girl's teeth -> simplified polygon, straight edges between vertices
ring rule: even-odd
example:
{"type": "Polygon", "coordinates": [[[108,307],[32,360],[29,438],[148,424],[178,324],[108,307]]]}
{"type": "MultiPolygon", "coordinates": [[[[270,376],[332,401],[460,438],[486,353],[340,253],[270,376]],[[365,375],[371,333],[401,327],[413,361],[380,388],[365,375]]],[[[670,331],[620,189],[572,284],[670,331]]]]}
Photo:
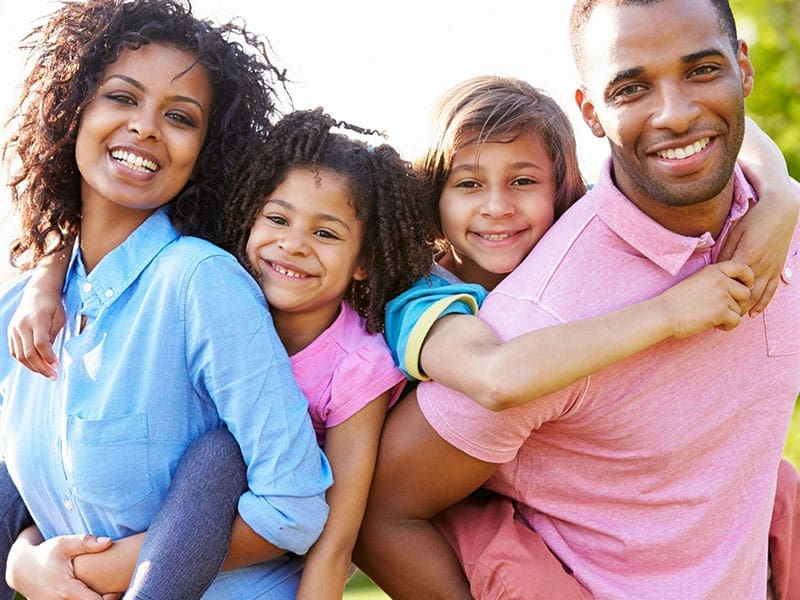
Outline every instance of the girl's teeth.
{"type": "Polygon", "coordinates": [[[292,271],[281,266],[276,264],[272,264],[273,268],[278,272],[283,275],[295,278],[303,278],[304,276],[303,274],[292,271]]]}
{"type": "Polygon", "coordinates": [[[114,159],[125,164],[129,168],[135,171],[146,172],[154,172],[158,169],[158,165],[152,161],[123,150],[114,150],[111,155],[114,159]]]}
{"type": "Polygon", "coordinates": [[[662,151],[657,152],[657,155],[661,158],[671,160],[687,158],[699,152],[705,148],[709,142],[709,138],[704,138],[692,144],[682,148],[672,148],[662,151]]]}
{"type": "Polygon", "coordinates": [[[488,241],[501,241],[507,239],[513,235],[509,233],[505,233],[503,234],[480,234],[482,238],[488,241]]]}

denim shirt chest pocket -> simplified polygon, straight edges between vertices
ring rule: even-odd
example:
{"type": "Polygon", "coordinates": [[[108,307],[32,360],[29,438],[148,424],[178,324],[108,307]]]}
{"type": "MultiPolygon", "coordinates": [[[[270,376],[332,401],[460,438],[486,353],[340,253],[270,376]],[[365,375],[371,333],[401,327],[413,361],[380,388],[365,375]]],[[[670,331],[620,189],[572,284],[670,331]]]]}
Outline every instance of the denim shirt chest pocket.
{"type": "Polygon", "coordinates": [[[796,244],[791,248],[783,270],[778,288],[770,303],[764,311],[764,319],[767,343],[767,351],[769,356],[787,356],[800,353],[800,244],[796,244]]]}
{"type": "Polygon", "coordinates": [[[75,496],[80,501],[109,511],[123,511],[131,507],[153,492],[149,466],[149,446],[147,421],[144,412],[98,419],[86,419],[76,416],[68,416],[64,460],[66,474],[75,496]]]}

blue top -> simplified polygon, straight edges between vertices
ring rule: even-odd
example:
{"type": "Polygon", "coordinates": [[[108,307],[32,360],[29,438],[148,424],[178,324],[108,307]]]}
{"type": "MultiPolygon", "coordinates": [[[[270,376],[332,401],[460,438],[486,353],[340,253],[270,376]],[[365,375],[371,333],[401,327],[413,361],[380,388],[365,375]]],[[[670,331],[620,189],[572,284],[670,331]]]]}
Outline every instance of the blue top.
{"type": "Polygon", "coordinates": [[[448,314],[477,314],[480,305],[488,294],[482,286],[463,282],[447,270],[435,263],[430,274],[419,280],[410,288],[390,301],[386,306],[385,317],[385,337],[396,363],[409,380],[430,380],[423,371],[419,362],[420,354],[425,338],[436,320],[448,314]]]}
{"type": "MultiPolygon", "coordinates": [[[[9,471],[44,538],[71,533],[90,533],[118,538],[145,530],[163,498],[177,463],[190,443],[202,433],[225,424],[241,446],[250,488],[240,499],[238,509],[245,521],[269,542],[302,555],[320,534],[327,516],[325,492],[332,482],[330,468],[316,441],[304,398],[294,381],[288,357],[277,336],[260,289],[231,255],[200,239],[178,235],[163,208],[149,218],[87,276],[78,251],[73,253],[64,287],[66,325],[53,344],[61,365],[56,383],[32,373],[11,358],[4,344],[0,356],[0,433],[9,471]],[[79,331],[81,315],[87,316],[84,331],[79,331]]],[[[211,590],[222,584],[228,597],[253,598],[272,580],[283,580],[299,570],[300,558],[288,555],[260,566],[220,575],[211,590]]],[[[0,295],[0,331],[5,331],[28,278],[22,275],[0,295]]]]}

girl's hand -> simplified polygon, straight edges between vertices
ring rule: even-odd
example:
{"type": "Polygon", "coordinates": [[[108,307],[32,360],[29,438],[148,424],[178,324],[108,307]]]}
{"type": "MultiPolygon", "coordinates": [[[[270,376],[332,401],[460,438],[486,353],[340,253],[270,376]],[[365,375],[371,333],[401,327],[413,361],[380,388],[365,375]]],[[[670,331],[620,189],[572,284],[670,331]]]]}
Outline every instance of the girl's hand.
{"type": "Polygon", "coordinates": [[[752,270],[746,265],[736,261],[728,261],[707,266],[664,292],[655,299],[662,303],[672,328],[674,338],[684,338],[714,327],[727,331],[736,327],[749,306],[754,277],[752,270]]]}
{"type": "Polygon", "coordinates": [[[739,163],[759,195],[759,201],[731,231],[719,255],[718,261],[734,259],[744,262],[750,266],[755,276],[750,303],[746,310],[754,317],[767,306],[778,286],[800,210],[800,201],[797,190],[789,176],[785,160],[779,147],[748,117],[744,144],[739,156],[739,163]]]}
{"type": "Polygon", "coordinates": [[[24,293],[21,301],[10,322],[7,334],[10,353],[17,360],[33,372],[39,373],[54,381],[57,376],[58,360],[53,351],[52,344],[57,334],[65,323],[65,312],[59,294],[53,294],[50,290],[29,284],[24,293]]]}
{"type": "Polygon", "coordinates": [[[29,600],[101,600],[101,595],[97,594],[75,577],[72,562],[73,557],[86,553],[102,552],[112,545],[111,539],[87,535],[75,535],[59,536],[37,544],[23,534],[13,545],[8,556],[6,579],[10,587],[21,593],[29,600]]]}

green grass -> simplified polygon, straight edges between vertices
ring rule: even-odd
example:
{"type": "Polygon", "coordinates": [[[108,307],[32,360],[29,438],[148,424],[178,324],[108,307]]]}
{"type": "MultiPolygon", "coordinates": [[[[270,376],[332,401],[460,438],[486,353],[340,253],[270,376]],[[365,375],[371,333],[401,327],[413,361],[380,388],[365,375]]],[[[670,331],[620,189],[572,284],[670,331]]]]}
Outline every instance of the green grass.
{"type": "MultiPolygon", "coordinates": [[[[345,600],[385,600],[390,598],[380,590],[369,578],[359,571],[353,577],[348,584],[344,597],[345,600]]],[[[795,409],[790,427],[784,452],[784,456],[792,462],[796,467],[800,468],[800,397],[798,397],[798,401],[795,409]]]]}

